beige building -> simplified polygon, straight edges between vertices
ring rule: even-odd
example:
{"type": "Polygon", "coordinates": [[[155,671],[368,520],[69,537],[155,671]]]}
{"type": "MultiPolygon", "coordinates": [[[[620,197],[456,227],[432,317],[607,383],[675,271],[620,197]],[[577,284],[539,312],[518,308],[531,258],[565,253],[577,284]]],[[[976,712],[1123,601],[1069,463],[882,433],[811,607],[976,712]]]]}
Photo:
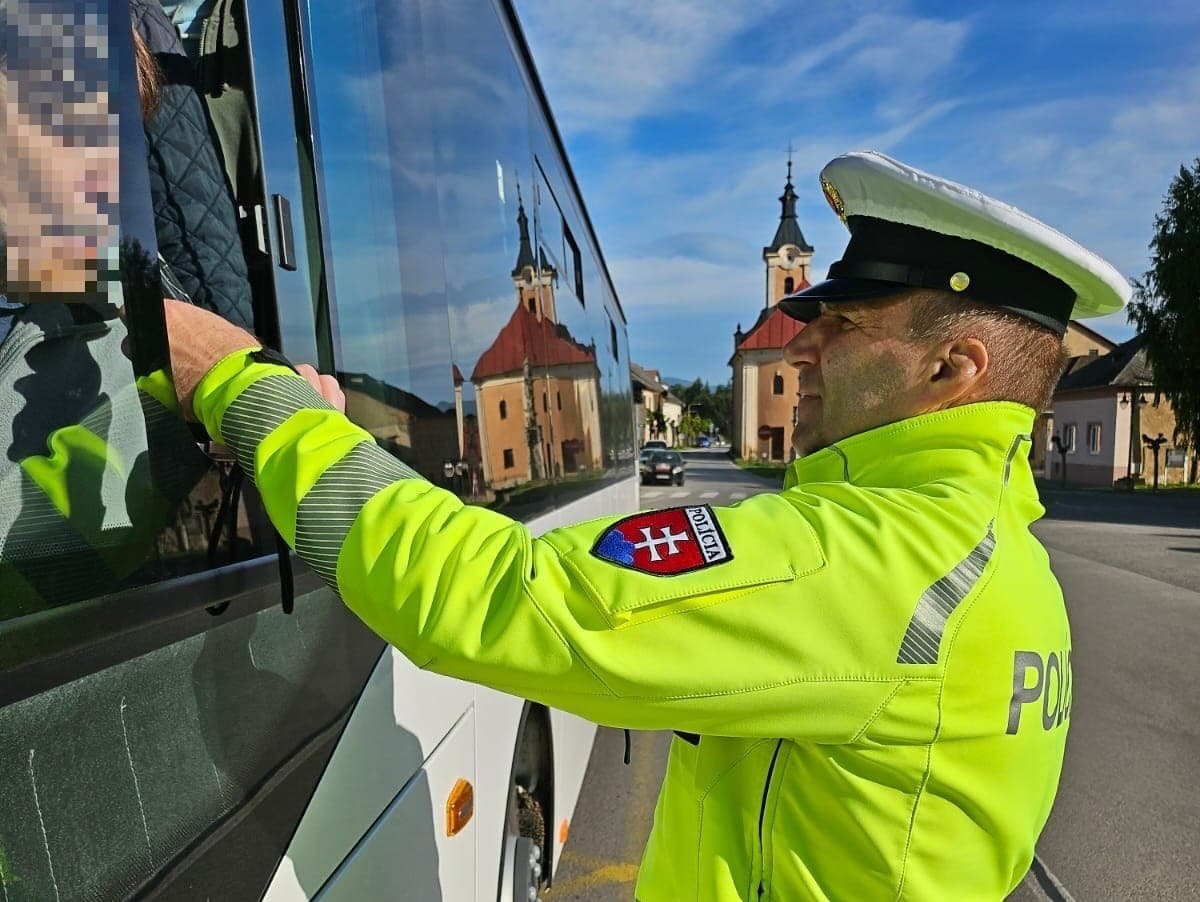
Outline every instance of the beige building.
{"type": "Polygon", "coordinates": [[[740,323],[734,335],[734,351],[729,363],[732,369],[733,429],[729,440],[737,457],[784,461],[791,457],[790,439],[799,387],[797,371],[783,362],[783,347],[803,328],[803,324],[783,313],[777,306],[780,298],[809,286],[813,249],[804,239],[795,213],[796,197],[791,178],[791,164],[789,160],[787,180],[780,201],[782,209],[779,224],[771,244],[764,248],[765,280],[764,304],[751,328],[743,333],[740,323]]]}
{"type": "Polygon", "coordinates": [[[1053,478],[1075,484],[1110,485],[1127,479],[1153,481],[1153,452],[1145,446],[1145,438],[1164,437],[1159,449],[1159,482],[1164,484],[1196,481],[1196,450],[1174,443],[1176,419],[1168,401],[1156,395],[1153,374],[1139,335],[1105,353],[1090,353],[1073,357],[1055,391],[1051,416],[1044,418],[1042,450],[1047,461],[1046,476],[1053,478]]]}
{"type": "MultiPolygon", "coordinates": [[[[1110,352],[1117,347],[1116,343],[1079,322],[1071,320],[1062,340],[1069,359],[1064,375],[1090,361],[1110,352]]],[[[1031,465],[1036,474],[1046,474],[1047,451],[1051,450],[1050,437],[1053,432],[1053,399],[1050,406],[1042,412],[1035,421],[1030,459],[1031,465]]]]}
{"type": "Polygon", "coordinates": [[[338,378],[346,396],[346,413],[353,421],[371,434],[379,445],[421,473],[442,473],[444,462],[459,458],[456,417],[453,411],[441,411],[413,394],[365,373],[341,372],[338,378]]]}
{"type": "Polygon", "coordinates": [[[529,481],[554,478],[602,467],[599,410],[599,373],[594,346],[577,343],[557,320],[554,288],[558,277],[554,268],[532,250],[526,214],[521,204],[518,214],[520,242],[517,264],[512,273],[517,305],[510,319],[476,363],[470,379],[475,388],[477,431],[484,483],[492,490],[508,488],[529,481]]]}
{"type": "Polygon", "coordinates": [[[658,370],[647,369],[631,362],[630,369],[634,403],[635,430],[639,438],[639,446],[650,440],[664,440],[668,446],[675,446],[680,440],[679,426],[684,410],[682,401],[671,392],[670,387],[662,381],[658,370]]]}

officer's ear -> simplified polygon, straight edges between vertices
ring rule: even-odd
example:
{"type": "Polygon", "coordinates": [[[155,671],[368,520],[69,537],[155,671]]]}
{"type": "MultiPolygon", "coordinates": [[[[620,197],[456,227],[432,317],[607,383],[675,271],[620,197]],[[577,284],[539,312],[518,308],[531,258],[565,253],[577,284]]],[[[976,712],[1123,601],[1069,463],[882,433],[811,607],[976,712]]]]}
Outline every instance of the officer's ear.
{"type": "Polygon", "coordinates": [[[941,343],[935,350],[930,359],[926,389],[931,404],[939,409],[976,400],[981,391],[989,364],[989,353],[984,343],[979,338],[969,337],[941,343]]]}

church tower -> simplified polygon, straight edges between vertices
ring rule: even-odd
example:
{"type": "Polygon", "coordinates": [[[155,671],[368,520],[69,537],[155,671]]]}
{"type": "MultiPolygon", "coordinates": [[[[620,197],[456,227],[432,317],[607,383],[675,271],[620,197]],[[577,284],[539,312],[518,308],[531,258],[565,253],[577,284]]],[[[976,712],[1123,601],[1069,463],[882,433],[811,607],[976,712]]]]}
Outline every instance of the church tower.
{"type": "Polygon", "coordinates": [[[734,335],[734,352],[730,360],[734,406],[733,429],[730,439],[737,456],[753,459],[786,461],[791,454],[789,438],[796,415],[796,396],[799,386],[797,371],[785,363],[782,349],[803,329],[803,324],[785,314],[777,305],[784,296],[809,286],[810,269],[814,250],[806,241],[800,229],[796,214],[796,194],[792,183],[791,161],[789,152],[787,180],[780,200],[782,211],[773,240],[763,251],[766,274],[765,302],[750,329],[743,331],[740,324],[734,335]]]}
{"type": "Polygon", "coordinates": [[[796,213],[796,195],[792,182],[792,163],[789,155],[785,188],[779,199],[782,209],[780,221],[771,244],[763,248],[763,258],[766,268],[766,284],[765,307],[774,307],[781,298],[810,284],[810,270],[814,249],[806,241],[799,226],[796,213]]]}
{"type": "Polygon", "coordinates": [[[557,273],[554,267],[550,266],[540,252],[535,255],[530,237],[528,217],[525,213],[518,186],[518,201],[519,250],[516,264],[511,274],[519,303],[540,320],[545,319],[556,323],[554,285],[557,280],[557,273]]]}

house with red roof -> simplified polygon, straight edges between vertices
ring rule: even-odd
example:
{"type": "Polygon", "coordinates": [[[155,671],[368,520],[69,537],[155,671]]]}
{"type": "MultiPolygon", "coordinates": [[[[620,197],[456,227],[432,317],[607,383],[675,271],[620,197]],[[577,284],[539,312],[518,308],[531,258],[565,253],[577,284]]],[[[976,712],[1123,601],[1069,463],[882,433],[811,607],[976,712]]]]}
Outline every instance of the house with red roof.
{"type": "Polygon", "coordinates": [[[799,388],[798,373],[783,361],[783,347],[803,328],[803,324],[785,315],[777,306],[782,297],[809,286],[813,249],[803,237],[796,215],[796,195],[793,186],[789,159],[786,185],[779,200],[783,209],[772,243],[763,248],[766,280],[764,303],[750,329],[743,332],[740,322],[734,334],[734,351],[730,361],[734,406],[733,433],[729,439],[738,457],[784,461],[790,458],[790,438],[799,388]]]}

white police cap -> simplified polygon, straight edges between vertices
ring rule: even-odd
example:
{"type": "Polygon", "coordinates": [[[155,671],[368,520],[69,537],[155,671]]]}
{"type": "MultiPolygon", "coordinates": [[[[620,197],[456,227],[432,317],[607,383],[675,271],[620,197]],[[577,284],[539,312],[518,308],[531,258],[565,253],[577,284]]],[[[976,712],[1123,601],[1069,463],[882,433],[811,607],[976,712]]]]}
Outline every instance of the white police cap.
{"type": "Polygon", "coordinates": [[[1122,309],[1132,292],[1128,281],[1111,265],[1052,228],[1017,209],[971,189],[912,168],[877,152],[854,152],[833,159],[819,176],[827,200],[852,234],[842,259],[831,266],[827,280],[782,299],[779,306],[788,314],[805,322],[818,315],[821,303],[882,298],[913,288],[941,289],[1016,312],[1063,334],[1070,319],[1100,316],[1122,309]]]}

